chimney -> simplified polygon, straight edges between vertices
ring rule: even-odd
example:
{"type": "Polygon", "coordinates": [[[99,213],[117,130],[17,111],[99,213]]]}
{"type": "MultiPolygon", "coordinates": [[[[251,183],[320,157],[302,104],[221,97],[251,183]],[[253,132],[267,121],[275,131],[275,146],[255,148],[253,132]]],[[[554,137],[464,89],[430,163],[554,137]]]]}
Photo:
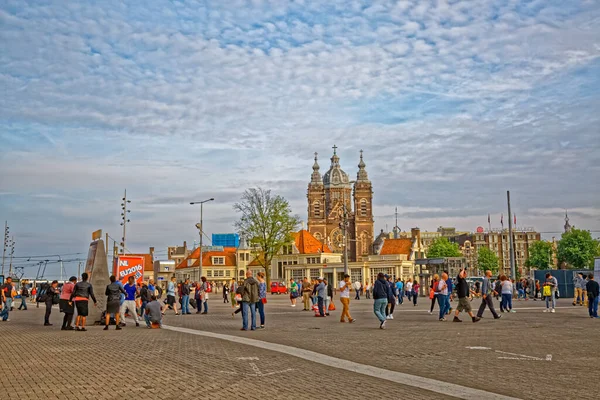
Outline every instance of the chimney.
{"type": "Polygon", "coordinates": [[[187,250],[187,242],[185,241],[184,240],[183,245],[184,251],[187,250]]]}

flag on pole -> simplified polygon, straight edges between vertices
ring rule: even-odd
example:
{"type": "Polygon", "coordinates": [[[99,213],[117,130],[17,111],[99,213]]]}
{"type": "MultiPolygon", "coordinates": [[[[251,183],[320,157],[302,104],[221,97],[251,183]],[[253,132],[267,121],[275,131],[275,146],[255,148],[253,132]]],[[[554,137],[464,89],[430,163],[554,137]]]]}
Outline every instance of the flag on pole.
{"type": "Polygon", "coordinates": [[[501,225],[503,228],[503,214],[501,214],[501,225]]]}
{"type": "Polygon", "coordinates": [[[514,216],[514,224],[516,227],[517,222],[516,213],[514,216]]]}
{"type": "Polygon", "coordinates": [[[489,215],[488,213],[488,223],[491,223],[490,213],[489,215]]]}

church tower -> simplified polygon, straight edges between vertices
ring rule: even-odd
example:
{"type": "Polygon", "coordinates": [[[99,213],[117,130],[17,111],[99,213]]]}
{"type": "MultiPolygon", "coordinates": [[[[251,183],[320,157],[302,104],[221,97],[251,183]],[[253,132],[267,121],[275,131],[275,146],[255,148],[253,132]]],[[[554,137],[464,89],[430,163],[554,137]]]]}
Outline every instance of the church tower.
{"type": "Polygon", "coordinates": [[[311,176],[311,181],[308,186],[307,199],[308,197],[308,231],[317,239],[323,242],[327,235],[326,222],[326,209],[325,192],[322,178],[320,174],[320,167],[318,163],[318,153],[314,152],[314,156],[313,172],[311,176]]]}
{"type": "Polygon", "coordinates": [[[354,236],[356,240],[354,248],[355,259],[360,259],[360,257],[371,254],[371,245],[374,240],[374,223],[372,202],[373,198],[372,185],[365,168],[366,166],[363,159],[363,152],[361,149],[356,182],[354,184],[354,200],[355,218],[354,223],[355,229],[354,236]]]}
{"type": "Polygon", "coordinates": [[[329,170],[321,178],[316,153],[311,180],[308,186],[308,231],[337,253],[342,253],[344,248],[343,226],[344,214],[346,215],[347,226],[348,256],[350,261],[355,261],[360,258],[371,253],[371,244],[373,240],[372,187],[365,169],[362,150],[360,156],[359,169],[356,182],[352,185],[348,176],[341,168],[336,146],[334,146],[329,170]]]}

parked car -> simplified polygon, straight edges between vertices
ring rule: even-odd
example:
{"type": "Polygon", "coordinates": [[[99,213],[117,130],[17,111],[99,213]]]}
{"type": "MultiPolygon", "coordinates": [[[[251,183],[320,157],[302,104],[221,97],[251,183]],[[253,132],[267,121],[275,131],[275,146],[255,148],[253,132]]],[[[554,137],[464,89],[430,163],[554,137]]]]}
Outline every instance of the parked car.
{"type": "Polygon", "coordinates": [[[285,284],[280,282],[272,282],[271,285],[271,294],[285,294],[288,292],[287,288],[285,284]]]}

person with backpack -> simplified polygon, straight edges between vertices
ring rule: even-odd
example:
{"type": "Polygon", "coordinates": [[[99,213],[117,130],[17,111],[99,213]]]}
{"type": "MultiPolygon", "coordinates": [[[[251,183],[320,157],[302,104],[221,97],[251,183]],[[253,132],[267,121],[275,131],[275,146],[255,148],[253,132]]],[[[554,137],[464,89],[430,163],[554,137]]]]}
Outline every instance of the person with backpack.
{"type": "Polygon", "coordinates": [[[53,325],[49,322],[49,318],[51,314],[53,304],[58,304],[59,300],[58,281],[55,279],[47,289],[46,293],[45,304],[46,308],[44,320],[44,326],[51,326],[53,325]]]}
{"type": "Polygon", "coordinates": [[[105,326],[104,330],[108,330],[111,316],[112,314],[114,316],[116,325],[116,330],[121,330],[122,328],[120,325],[120,306],[121,294],[127,294],[123,287],[116,283],[116,277],[112,274],[109,279],[111,283],[106,287],[105,294],[107,297],[107,301],[105,315],[105,326]]]}
{"type": "Polygon", "coordinates": [[[27,286],[25,285],[23,285],[21,289],[21,301],[22,301],[19,307],[18,308],[19,310],[24,309],[22,310],[27,310],[27,307],[26,300],[29,296],[29,292],[27,286]]]}
{"type": "Polygon", "coordinates": [[[380,323],[380,329],[385,329],[385,323],[388,318],[386,317],[387,311],[389,293],[390,289],[387,281],[384,274],[381,272],[377,274],[377,279],[374,284],[373,289],[374,309],[374,313],[378,319],[380,323]]]}
{"type": "Polygon", "coordinates": [[[248,311],[251,315],[251,321],[250,330],[256,330],[256,310],[255,303],[259,301],[259,292],[258,281],[253,276],[252,271],[246,271],[246,278],[242,286],[243,290],[242,297],[242,315],[243,325],[241,329],[243,331],[248,331],[248,311]]]}
{"type": "Polygon", "coordinates": [[[60,330],[74,330],[74,327],[72,326],[72,322],[75,310],[74,305],[70,298],[74,290],[75,284],[77,282],[77,278],[75,276],[71,276],[69,281],[63,284],[62,289],[60,296],[59,303],[59,308],[60,312],[64,313],[63,322],[60,330]]]}
{"type": "Polygon", "coordinates": [[[181,308],[181,314],[184,315],[189,315],[192,313],[189,311],[190,297],[191,290],[190,287],[189,280],[187,277],[182,284],[181,282],[180,288],[181,308]]]}
{"type": "Polygon", "coordinates": [[[89,313],[89,300],[91,296],[95,306],[97,306],[97,302],[94,294],[92,285],[88,281],[89,275],[84,272],[81,276],[82,280],[75,285],[73,292],[70,297],[70,301],[75,301],[75,306],[77,310],[77,314],[75,326],[75,331],[87,331],[86,327],[86,319],[89,313]]]}

